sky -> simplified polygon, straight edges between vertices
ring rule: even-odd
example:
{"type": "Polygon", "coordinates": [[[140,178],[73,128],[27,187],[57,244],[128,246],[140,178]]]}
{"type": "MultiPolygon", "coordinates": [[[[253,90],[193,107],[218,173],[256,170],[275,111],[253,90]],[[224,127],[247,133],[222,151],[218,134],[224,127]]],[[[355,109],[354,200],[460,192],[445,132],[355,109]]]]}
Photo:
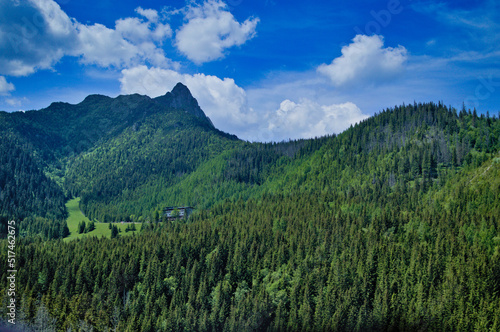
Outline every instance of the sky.
{"type": "Polygon", "coordinates": [[[170,91],[178,81],[187,86],[216,127],[246,140],[264,142],[316,137],[341,132],[350,126],[387,108],[415,102],[442,102],[458,109],[465,107],[498,116],[500,105],[500,2],[493,0],[461,1],[401,0],[326,1],[270,0],[142,0],[0,0],[0,110],[10,112],[42,109],[57,101],[77,104],[90,94],[116,95],[136,93],[156,97],[170,91]]]}

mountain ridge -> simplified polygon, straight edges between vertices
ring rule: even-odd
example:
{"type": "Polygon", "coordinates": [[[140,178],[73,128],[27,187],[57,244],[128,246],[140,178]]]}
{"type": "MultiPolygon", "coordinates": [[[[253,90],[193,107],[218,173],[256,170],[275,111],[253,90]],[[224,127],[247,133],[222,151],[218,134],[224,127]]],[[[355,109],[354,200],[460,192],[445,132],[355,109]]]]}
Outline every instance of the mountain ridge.
{"type": "MultiPolygon", "coordinates": [[[[187,104],[181,109],[191,114],[206,122],[210,126],[215,129],[212,123],[199,106],[197,102],[186,87],[180,83],[172,90],[175,94],[168,92],[163,96],[155,98],[137,94],[125,95],[120,95],[114,98],[97,94],[87,96],[81,103],[71,104],[63,102],[55,102],[43,109],[23,112],[4,113],[0,114],[4,127],[16,130],[20,137],[26,139],[45,151],[57,149],[58,144],[52,141],[58,141],[74,152],[79,153],[91,146],[101,138],[118,134],[125,128],[141,121],[154,114],[164,112],[180,111],[182,104],[187,104]]],[[[63,157],[68,153],[62,152],[63,157]]]]}

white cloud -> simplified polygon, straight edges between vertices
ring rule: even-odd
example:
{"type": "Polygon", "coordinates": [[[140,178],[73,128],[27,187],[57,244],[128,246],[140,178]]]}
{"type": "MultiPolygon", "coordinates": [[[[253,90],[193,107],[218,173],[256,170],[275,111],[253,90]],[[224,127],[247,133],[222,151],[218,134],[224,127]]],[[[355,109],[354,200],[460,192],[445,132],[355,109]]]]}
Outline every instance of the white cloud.
{"type": "Polygon", "coordinates": [[[318,137],[330,134],[342,132],[350,126],[368,117],[354,104],[350,102],[339,104],[321,105],[308,99],[303,99],[296,103],[287,99],[281,102],[279,109],[269,117],[268,122],[269,124],[267,129],[270,131],[273,138],[293,138],[291,139],[318,137]]]}
{"type": "Polygon", "coordinates": [[[119,68],[134,66],[141,63],[148,62],[156,66],[168,67],[172,65],[171,61],[166,57],[161,46],[162,42],[172,36],[172,31],[169,25],[158,22],[158,13],[154,10],[145,10],[139,7],[136,11],[147,19],[129,18],[120,19],[115,22],[115,29],[110,29],[100,24],[96,24],[89,26],[78,23],[75,24],[79,40],[79,47],[74,51],[75,55],[81,55],[81,61],[86,64],[94,64],[104,67],[113,66],[119,68]]]}
{"type": "Polygon", "coordinates": [[[27,101],[27,98],[20,98],[22,99],[16,98],[6,98],[5,101],[9,106],[14,107],[20,107],[23,103],[27,101]]]}
{"type": "Polygon", "coordinates": [[[140,7],[138,7],[137,9],[136,7],[136,12],[142,16],[146,17],[150,22],[157,22],[159,18],[158,12],[156,10],[148,9],[144,9],[140,7]]]}
{"type": "Polygon", "coordinates": [[[168,25],[159,24],[153,28],[150,22],[145,22],[137,18],[125,18],[117,21],[115,29],[110,29],[100,24],[96,24],[89,26],[77,23],[76,27],[78,32],[79,43],[79,47],[73,51],[74,55],[81,55],[81,61],[86,64],[94,64],[104,67],[113,66],[119,68],[123,68],[133,66],[146,61],[154,65],[167,67],[171,66],[171,61],[165,57],[163,50],[159,46],[163,40],[170,37],[172,32],[168,25]]]}
{"type": "Polygon", "coordinates": [[[10,92],[14,90],[16,89],[12,83],[8,83],[5,77],[4,76],[0,76],[0,96],[6,96],[10,95],[10,92]]]}
{"type": "Polygon", "coordinates": [[[156,29],[152,31],[150,22],[145,22],[138,18],[124,18],[116,21],[116,26],[115,30],[122,38],[127,40],[135,44],[139,44],[145,42],[156,40],[160,41],[171,36],[171,30],[169,26],[160,24],[159,33],[155,33],[156,29]]]}
{"type": "MultiPolygon", "coordinates": [[[[172,38],[173,32],[169,24],[163,22],[165,15],[160,15],[156,10],[137,7],[136,12],[139,17],[130,17],[117,20],[112,28],[97,23],[92,25],[83,24],[68,16],[54,0],[28,0],[23,2],[8,1],[0,7],[0,75],[25,76],[32,74],[39,70],[50,69],[64,56],[78,57],[83,64],[90,64],[102,67],[128,68],[143,64],[165,68],[174,68],[179,65],[167,58],[162,47],[164,41],[172,38]]],[[[241,45],[254,36],[258,18],[251,18],[240,24],[227,9],[226,5],[220,0],[209,0],[200,6],[190,5],[179,11],[184,14],[186,21],[177,32],[175,44],[188,58],[198,63],[209,61],[223,57],[224,50],[233,46],[241,45]]]]}
{"type": "Polygon", "coordinates": [[[68,49],[72,49],[76,42],[76,36],[71,19],[66,15],[53,0],[30,0],[18,3],[10,1],[4,2],[0,8],[0,74],[16,76],[23,76],[31,74],[40,69],[49,69],[66,53],[68,49]]]}
{"type": "Polygon", "coordinates": [[[258,123],[258,118],[254,111],[248,107],[246,93],[241,87],[237,86],[233,79],[227,78],[221,79],[215,76],[200,74],[191,75],[187,74],[181,74],[175,71],[169,69],[153,68],[149,68],[145,66],[138,66],[133,68],[123,70],[121,80],[121,93],[126,94],[137,93],[155,97],[162,95],[171,90],[177,82],[181,82],[189,88],[193,96],[197,99],[200,106],[218,129],[235,134],[245,135],[245,131],[249,130],[258,123]]]}
{"type": "Polygon", "coordinates": [[[358,35],[354,38],[352,43],[342,48],[342,56],[334,59],[330,65],[324,64],[318,67],[318,72],[325,75],[330,78],[334,85],[338,87],[346,85],[349,86],[356,84],[371,83],[375,82],[379,83],[389,80],[393,78],[404,69],[403,65],[407,59],[407,50],[402,45],[395,48],[390,47],[384,48],[384,44],[383,37],[378,35],[369,36],[363,35],[358,35]]]}
{"type": "Polygon", "coordinates": [[[185,14],[185,19],[188,21],[176,32],[176,45],[178,49],[192,61],[199,64],[224,57],[223,53],[225,49],[235,46],[239,46],[255,36],[255,31],[259,18],[250,18],[241,23],[235,20],[234,16],[227,10],[227,5],[220,0],[209,0],[200,6],[189,6],[185,14]]]}
{"type": "Polygon", "coordinates": [[[78,56],[83,64],[93,64],[103,67],[113,66],[120,68],[136,65],[140,63],[149,63],[156,66],[173,66],[172,62],[166,57],[161,47],[163,40],[171,38],[172,31],[169,25],[159,22],[159,16],[156,10],[137,8],[136,12],[143,18],[126,18],[116,21],[115,28],[111,29],[101,24],[87,25],[78,22],[67,15],[54,0],[30,0],[23,2],[16,2],[8,1],[0,7],[0,74],[15,76],[26,76],[42,69],[51,69],[64,56],[78,56]]]}

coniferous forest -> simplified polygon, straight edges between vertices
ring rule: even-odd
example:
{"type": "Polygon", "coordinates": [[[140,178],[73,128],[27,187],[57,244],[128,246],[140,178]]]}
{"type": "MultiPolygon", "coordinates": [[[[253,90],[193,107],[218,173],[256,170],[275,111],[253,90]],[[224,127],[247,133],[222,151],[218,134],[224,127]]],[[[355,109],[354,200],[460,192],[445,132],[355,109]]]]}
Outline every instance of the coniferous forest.
{"type": "MultiPolygon", "coordinates": [[[[337,135],[277,143],[249,143],[216,129],[183,85],[178,85],[170,94],[154,99],[137,95],[116,97],[90,96],[78,105],[55,103],[44,110],[0,115],[0,209],[2,237],[6,237],[8,220],[15,219],[19,228],[16,239],[17,325],[29,330],[60,331],[409,331],[500,331],[500,119],[468,109],[457,110],[440,103],[416,103],[387,109],[337,135]],[[69,234],[65,201],[80,196],[80,210],[95,223],[130,221],[141,222],[137,234],[63,241],[69,234]],[[166,206],[192,206],[195,210],[187,220],[169,220],[162,211],[166,206]]],[[[2,311],[7,307],[7,268],[2,263],[0,285],[2,311]]],[[[7,262],[8,241],[0,240],[0,261],[7,262]]]]}

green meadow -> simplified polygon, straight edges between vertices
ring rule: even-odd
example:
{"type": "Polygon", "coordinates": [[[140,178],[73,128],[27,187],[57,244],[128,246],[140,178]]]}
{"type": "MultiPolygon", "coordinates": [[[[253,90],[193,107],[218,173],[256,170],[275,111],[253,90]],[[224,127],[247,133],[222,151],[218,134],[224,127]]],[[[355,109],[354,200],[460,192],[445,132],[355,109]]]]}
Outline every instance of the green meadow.
{"type": "MultiPolygon", "coordinates": [[[[66,204],[66,207],[68,211],[69,215],[67,219],[67,223],[70,233],[70,235],[63,240],[68,241],[76,239],[83,238],[89,236],[95,236],[99,238],[104,236],[110,238],[111,236],[111,231],[108,223],[95,222],[95,229],[91,232],[79,234],[78,231],[78,224],[82,221],[89,223],[90,221],[81,211],[79,207],[80,197],[69,200],[66,204]]],[[[117,226],[120,231],[120,236],[124,235],[128,235],[140,231],[141,225],[136,224],[136,231],[132,231],[126,232],[127,224],[115,223],[113,224],[117,226]]]]}

